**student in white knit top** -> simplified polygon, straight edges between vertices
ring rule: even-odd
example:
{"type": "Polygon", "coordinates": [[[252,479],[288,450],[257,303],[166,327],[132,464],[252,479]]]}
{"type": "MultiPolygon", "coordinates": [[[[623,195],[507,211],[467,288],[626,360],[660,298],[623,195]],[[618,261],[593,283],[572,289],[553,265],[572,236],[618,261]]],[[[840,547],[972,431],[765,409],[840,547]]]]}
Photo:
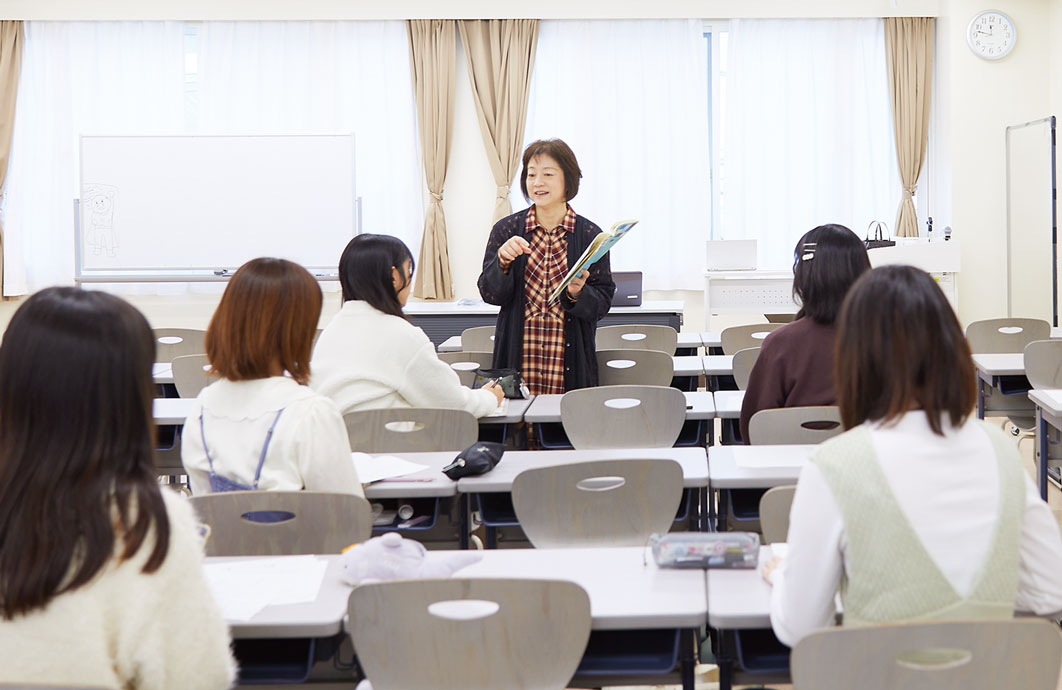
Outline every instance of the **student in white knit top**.
{"type": "Polygon", "coordinates": [[[74,288],[47,288],[30,297],[14,315],[0,348],[0,680],[15,685],[45,684],[121,688],[226,688],[236,677],[227,625],[211,595],[202,570],[203,549],[193,511],[180,495],[159,488],[153,456],[152,369],[155,358],[154,338],[144,317],[126,302],[105,293],[74,288]]]}
{"type": "Polygon", "coordinates": [[[771,617],[776,636],[790,647],[817,628],[833,625],[835,593],[841,592],[844,625],[863,625],[893,621],[1010,617],[1016,609],[1046,615],[1062,611],[1062,592],[1056,580],[1062,569],[1062,538],[1052,514],[1022,465],[1015,444],[995,426],[970,418],[976,399],[976,378],[968,344],[948,302],[930,275],[909,266],[885,266],[865,274],[851,289],[839,316],[835,376],[842,419],[848,431],[820,445],[802,472],[791,511],[786,558],[765,565],[764,576],[773,584],[771,617]]]}
{"type": "Polygon", "coordinates": [[[386,235],[364,234],[351,239],[341,257],[338,267],[344,305],[318,338],[312,359],[313,373],[311,385],[316,391],[334,400],[344,414],[355,410],[410,407],[462,409],[480,418],[494,411],[504,397],[502,389],[493,383],[475,391],[461,385],[455,372],[437,356],[433,345],[423,331],[406,320],[402,312],[411,291],[414,265],[410,251],[400,239],[386,235]]]}
{"type": "Polygon", "coordinates": [[[236,489],[311,490],[333,491],[363,495],[352,460],[346,428],[335,403],[306,386],[310,376],[309,359],[322,304],[322,293],[316,281],[303,267],[283,259],[259,258],[245,264],[232,276],[208,328],[205,343],[213,373],[223,377],[200,392],[182,431],[182,459],[194,494],[236,489]]]}

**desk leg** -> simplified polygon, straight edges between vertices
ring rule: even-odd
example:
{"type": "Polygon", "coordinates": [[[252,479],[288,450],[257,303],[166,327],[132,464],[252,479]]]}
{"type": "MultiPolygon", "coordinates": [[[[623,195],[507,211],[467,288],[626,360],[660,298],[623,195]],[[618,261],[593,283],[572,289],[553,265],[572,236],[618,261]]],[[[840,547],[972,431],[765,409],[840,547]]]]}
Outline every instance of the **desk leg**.
{"type": "Polygon", "coordinates": [[[698,631],[695,629],[683,631],[682,637],[686,640],[680,647],[680,673],[682,686],[683,690],[695,690],[695,676],[694,672],[697,658],[697,649],[698,631]]]}
{"type": "Polygon", "coordinates": [[[733,680],[733,648],[734,642],[733,633],[722,630],[716,630],[711,633],[716,642],[714,651],[719,672],[719,690],[732,690],[733,680]]]}
{"type": "Polygon", "coordinates": [[[1038,479],[1041,498],[1046,501],[1047,497],[1048,438],[1048,433],[1047,424],[1043,417],[1042,409],[1037,405],[1036,412],[1037,438],[1039,455],[1038,462],[1038,479]]]}
{"type": "Polygon", "coordinates": [[[978,419],[984,419],[985,411],[985,382],[978,376],[977,414],[978,419]]]}
{"type": "Polygon", "coordinates": [[[459,495],[458,502],[459,522],[458,526],[459,532],[459,548],[465,550],[469,549],[470,543],[470,539],[469,528],[471,524],[471,519],[469,509],[469,494],[463,493],[459,495]]]}

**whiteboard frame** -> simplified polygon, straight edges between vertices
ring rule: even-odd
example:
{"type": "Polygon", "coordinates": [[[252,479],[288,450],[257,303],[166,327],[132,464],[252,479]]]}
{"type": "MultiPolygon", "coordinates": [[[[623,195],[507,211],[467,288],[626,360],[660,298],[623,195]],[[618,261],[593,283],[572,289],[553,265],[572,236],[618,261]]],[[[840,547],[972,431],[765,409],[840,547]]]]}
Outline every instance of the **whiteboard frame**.
{"type": "MultiPolygon", "coordinates": [[[[73,206],[75,283],[141,283],[164,282],[227,282],[239,266],[190,267],[182,270],[176,270],[171,267],[138,267],[121,270],[86,269],[84,262],[84,237],[82,231],[80,198],[73,198],[73,206]]],[[[361,234],[362,222],[362,197],[356,195],[357,186],[355,133],[350,132],[281,133],[273,132],[247,134],[195,133],[163,134],[107,134],[101,133],[83,134],[79,136],[78,182],[79,192],[84,181],[83,156],[84,138],[89,137],[133,138],[158,137],[230,138],[243,136],[252,137],[291,137],[298,136],[317,137],[321,136],[334,137],[338,136],[349,137],[351,150],[351,177],[354,192],[351,196],[353,225],[351,238],[361,234]]],[[[338,281],[338,273],[334,267],[303,266],[320,282],[338,281]]]]}

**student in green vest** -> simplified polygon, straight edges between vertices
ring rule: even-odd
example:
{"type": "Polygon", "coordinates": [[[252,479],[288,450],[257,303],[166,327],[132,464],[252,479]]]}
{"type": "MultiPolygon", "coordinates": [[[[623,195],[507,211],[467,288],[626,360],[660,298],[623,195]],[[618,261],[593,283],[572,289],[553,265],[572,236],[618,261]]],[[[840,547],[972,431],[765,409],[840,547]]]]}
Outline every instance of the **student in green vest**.
{"type": "Polygon", "coordinates": [[[1058,525],[1022,465],[1015,443],[995,426],[971,418],[976,398],[976,378],[969,347],[952,309],[932,277],[910,266],[886,266],[869,271],[852,288],[839,314],[835,372],[839,408],[847,432],[820,445],[802,472],[791,511],[786,558],[766,564],[763,575],[772,585],[771,620],[778,639],[791,646],[812,631],[835,623],[835,593],[840,592],[844,625],[868,625],[894,621],[1003,618],[1020,609],[1043,615],[1062,611],[1062,540],[1058,525]]]}

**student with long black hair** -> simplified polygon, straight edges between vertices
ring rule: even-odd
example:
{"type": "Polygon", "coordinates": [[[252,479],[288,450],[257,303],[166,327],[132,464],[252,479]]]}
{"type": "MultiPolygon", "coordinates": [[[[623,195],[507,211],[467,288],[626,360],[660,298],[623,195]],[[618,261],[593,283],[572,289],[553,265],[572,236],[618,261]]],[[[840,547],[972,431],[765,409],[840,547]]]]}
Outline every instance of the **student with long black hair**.
{"type": "Polygon", "coordinates": [[[203,551],[194,513],[178,494],[159,488],[153,454],[152,373],[156,345],[146,319],[125,301],[105,293],[67,287],[45,289],[28,298],[13,317],[0,346],[0,651],[0,682],[134,688],[225,688],[235,679],[228,628],[209,592],[202,570],[203,551]]]}
{"type": "Polygon", "coordinates": [[[502,388],[492,384],[475,391],[461,385],[455,372],[437,357],[434,346],[422,330],[406,320],[402,311],[411,290],[414,265],[410,251],[400,239],[386,235],[364,234],[351,239],[344,251],[338,265],[344,305],[319,337],[312,359],[313,374],[311,384],[316,391],[333,399],[343,413],[362,409],[412,407],[462,409],[480,418],[495,410],[504,396],[502,388]]]}

